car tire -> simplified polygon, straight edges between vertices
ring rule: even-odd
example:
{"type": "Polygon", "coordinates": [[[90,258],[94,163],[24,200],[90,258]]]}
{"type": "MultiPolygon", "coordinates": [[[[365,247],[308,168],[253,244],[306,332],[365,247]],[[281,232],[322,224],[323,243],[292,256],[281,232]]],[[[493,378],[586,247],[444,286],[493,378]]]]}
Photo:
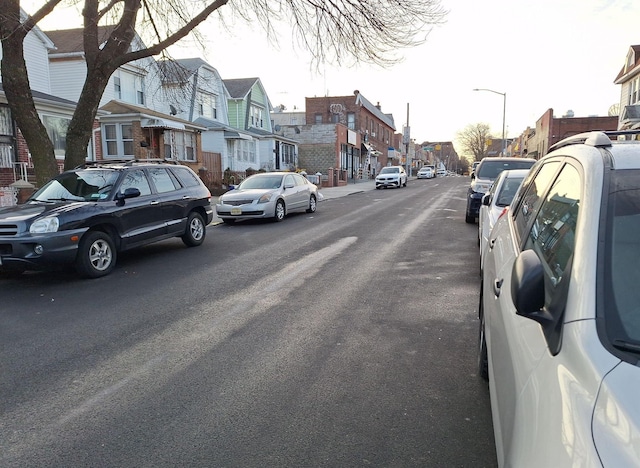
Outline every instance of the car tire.
{"type": "Polygon", "coordinates": [[[275,222],[279,222],[283,220],[285,218],[286,212],[284,201],[280,200],[278,200],[275,207],[274,220],[275,222]]]}
{"type": "Polygon", "coordinates": [[[311,194],[309,202],[309,206],[307,210],[305,211],[308,213],[313,213],[316,211],[317,207],[317,201],[315,196],[311,194]]]}
{"type": "Polygon", "coordinates": [[[478,344],[478,371],[479,375],[483,380],[488,381],[489,379],[488,358],[488,354],[485,333],[485,324],[482,300],[482,289],[481,291],[479,305],[479,321],[478,344]]]}
{"type": "Polygon", "coordinates": [[[406,187],[407,187],[407,180],[405,179],[403,186],[406,187]]]}
{"type": "Polygon", "coordinates": [[[79,244],[75,265],[79,274],[87,278],[96,278],[108,275],[112,271],[115,266],[117,258],[117,254],[113,240],[108,234],[101,231],[88,231],[82,238],[79,244]]]}
{"type": "Polygon", "coordinates": [[[189,247],[193,247],[201,245],[203,243],[206,236],[206,227],[202,216],[196,212],[191,212],[187,220],[187,224],[185,234],[181,238],[184,244],[189,247]]]}

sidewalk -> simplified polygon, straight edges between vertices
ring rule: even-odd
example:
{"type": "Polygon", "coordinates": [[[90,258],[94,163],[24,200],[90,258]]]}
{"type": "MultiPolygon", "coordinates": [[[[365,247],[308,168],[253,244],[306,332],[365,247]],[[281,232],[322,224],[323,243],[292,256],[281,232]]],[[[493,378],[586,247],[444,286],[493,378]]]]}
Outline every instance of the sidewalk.
{"type": "MultiPolygon", "coordinates": [[[[365,180],[352,183],[350,183],[344,186],[336,187],[326,187],[320,188],[319,192],[321,196],[319,202],[321,203],[329,199],[338,198],[352,194],[371,190],[375,190],[375,180],[365,180]]],[[[222,222],[220,218],[217,217],[215,210],[215,206],[219,197],[213,195],[211,198],[211,203],[214,209],[211,225],[222,222]]]]}

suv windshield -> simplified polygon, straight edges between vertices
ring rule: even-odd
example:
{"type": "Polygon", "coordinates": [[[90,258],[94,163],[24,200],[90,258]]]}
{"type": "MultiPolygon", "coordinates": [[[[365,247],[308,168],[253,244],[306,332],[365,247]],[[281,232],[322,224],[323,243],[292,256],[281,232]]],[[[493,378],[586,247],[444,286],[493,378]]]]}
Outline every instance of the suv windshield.
{"type": "Polygon", "coordinates": [[[529,169],[533,165],[532,161],[482,161],[477,171],[476,176],[477,178],[495,180],[500,173],[505,170],[520,169],[529,169]]]}
{"type": "Polygon", "coordinates": [[[640,170],[628,170],[624,171],[614,171],[609,212],[607,223],[607,252],[604,257],[607,265],[605,269],[605,317],[606,327],[614,346],[623,347],[625,343],[635,343],[636,352],[640,351],[640,290],[637,279],[638,265],[640,261],[640,205],[640,170]]]}
{"type": "Polygon", "coordinates": [[[42,202],[53,201],[91,201],[104,200],[109,198],[112,189],[119,176],[119,172],[112,170],[94,170],[78,169],[80,170],[66,172],[53,179],[46,184],[31,197],[29,201],[38,201],[42,202]]]}
{"type": "Polygon", "coordinates": [[[381,169],[380,174],[391,173],[399,173],[399,168],[395,167],[385,167],[381,169]]]}

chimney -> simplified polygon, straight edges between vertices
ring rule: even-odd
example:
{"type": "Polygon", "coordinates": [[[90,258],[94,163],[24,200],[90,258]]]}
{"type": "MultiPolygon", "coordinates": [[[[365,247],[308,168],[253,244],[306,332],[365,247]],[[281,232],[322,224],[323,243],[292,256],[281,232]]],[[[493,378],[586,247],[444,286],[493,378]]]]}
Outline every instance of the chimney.
{"type": "Polygon", "coordinates": [[[381,107],[379,102],[378,101],[375,107],[379,110],[381,110],[381,107]]]}

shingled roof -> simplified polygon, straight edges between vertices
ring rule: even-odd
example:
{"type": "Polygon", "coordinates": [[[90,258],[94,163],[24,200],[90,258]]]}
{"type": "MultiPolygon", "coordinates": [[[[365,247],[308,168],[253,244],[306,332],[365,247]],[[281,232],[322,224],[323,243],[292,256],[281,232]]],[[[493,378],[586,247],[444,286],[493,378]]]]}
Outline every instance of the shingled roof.
{"type": "MultiPolygon", "coordinates": [[[[47,31],[45,33],[51,40],[54,44],[56,49],[49,52],[49,56],[64,55],[81,55],[84,53],[83,38],[83,28],[47,31]]],[[[110,25],[106,26],[99,26],[98,31],[99,37],[101,42],[105,42],[116,27],[116,25],[110,25]]]]}

